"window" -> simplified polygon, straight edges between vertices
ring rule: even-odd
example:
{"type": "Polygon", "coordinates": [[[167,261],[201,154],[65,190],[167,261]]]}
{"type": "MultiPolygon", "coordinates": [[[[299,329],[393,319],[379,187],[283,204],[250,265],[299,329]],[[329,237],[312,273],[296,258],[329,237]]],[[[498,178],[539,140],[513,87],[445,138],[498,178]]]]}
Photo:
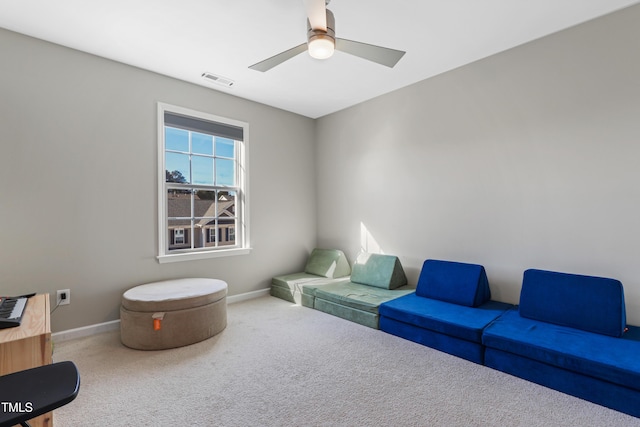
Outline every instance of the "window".
{"type": "Polygon", "coordinates": [[[248,124],[165,104],[159,104],[159,156],[159,250],[158,261],[164,262],[248,253],[248,217],[246,156],[248,124]]]}
{"type": "Polygon", "coordinates": [[[209,228],[208,229],[208,243],[214,243],[216,240],[216,231],[215,227],[211,227],[209,228]]]}
{"type": "Polygon", "coordinates": [[[174,241],[173,242],[174,245],[181,245],[185,243],[184,236],[184,228],[177,228],[173,230],[174,241]]]}

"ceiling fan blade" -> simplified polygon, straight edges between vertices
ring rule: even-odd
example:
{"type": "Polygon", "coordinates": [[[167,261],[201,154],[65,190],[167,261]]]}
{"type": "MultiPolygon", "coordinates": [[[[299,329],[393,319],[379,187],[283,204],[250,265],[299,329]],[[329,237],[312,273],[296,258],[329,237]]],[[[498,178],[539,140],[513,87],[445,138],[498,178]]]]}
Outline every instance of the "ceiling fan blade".
{"type": "Polygon", "coordinates": [[[307,50],[307,45],[308,44],[304,43],[295,47],[280,53],[267,59],[250,66],[249,68],[252,69],[263,72],[265,72],[278,65],[307,50]]]}
{"type": "Polygon", "coordinates": [[[406,52],[397,50],[369,44],[349,40],[338,38],[336,38],[336,50],[338,50],[368,60],[393,68],[406,52]]]}
{"type": "Polygon", "coordinates": [[[325,0],[304,0],[306,9],[307,16],[311,27],[314,30],[320,30],[325,31],[327,30],[326,11],[326,5],[325,0]]]}

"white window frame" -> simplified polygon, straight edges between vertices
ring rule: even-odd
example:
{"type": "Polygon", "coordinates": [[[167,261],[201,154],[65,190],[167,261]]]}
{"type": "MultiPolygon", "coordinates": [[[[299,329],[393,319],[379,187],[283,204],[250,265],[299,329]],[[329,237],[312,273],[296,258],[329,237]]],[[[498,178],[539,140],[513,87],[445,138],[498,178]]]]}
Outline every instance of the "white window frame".
{"type": "Polygon", "coordinates": [[[177,106],[159,102],[158,107],[158,198],[158,252],[157,259],[159,263],[183,261],[249,254],[251,249],[249,242],[249,209],[248,186],[248,169],[249,127],[247,123],[177,106]],[[166,112],[243,128],[243,141],[236,145],[236,154],[238,161],[236,169],[236,180],[239,190],[236,196],[236,215],[238,219],[236,227],[236,244],[230,248],[224,246],[196,248],[191,250],[169,251],[167,191],[165,168],[165,112],[166,112]]]}

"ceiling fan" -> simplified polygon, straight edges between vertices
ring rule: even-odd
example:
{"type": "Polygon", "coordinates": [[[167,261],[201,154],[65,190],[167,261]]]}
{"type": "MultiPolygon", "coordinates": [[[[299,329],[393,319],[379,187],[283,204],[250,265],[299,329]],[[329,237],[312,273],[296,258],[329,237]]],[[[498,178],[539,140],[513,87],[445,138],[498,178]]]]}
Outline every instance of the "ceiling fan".
{"type": "Polygon", "coordinates": [[[397,50],[335,37],[335,19],[333,13],[325,7],[331,0],[305,0],[307,15],[307,42],[280,53],[274,56],[250,66],[250,69],[265,72],[307,50],[311,56],[317,59],[326,59],[333,55],[335,49],[389,67],[394,67],[406,52],[397,50]]]}

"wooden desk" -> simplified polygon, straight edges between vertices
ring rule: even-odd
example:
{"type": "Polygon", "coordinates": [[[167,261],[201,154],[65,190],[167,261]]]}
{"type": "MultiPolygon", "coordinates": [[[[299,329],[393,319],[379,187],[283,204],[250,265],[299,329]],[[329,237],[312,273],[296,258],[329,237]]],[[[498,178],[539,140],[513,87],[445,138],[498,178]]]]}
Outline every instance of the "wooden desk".
{"type": "MultiPolygon", "coordinates": [[[[51,331],[50,320],[49,298],[48,294],[39,294],[30,298],[26,306],[20,326],[0,330],[0,375],[6,374],[52,363],[51,331]]],[[[29,421],[32,427],[53,427],[53,411],[29,421]]]]}

